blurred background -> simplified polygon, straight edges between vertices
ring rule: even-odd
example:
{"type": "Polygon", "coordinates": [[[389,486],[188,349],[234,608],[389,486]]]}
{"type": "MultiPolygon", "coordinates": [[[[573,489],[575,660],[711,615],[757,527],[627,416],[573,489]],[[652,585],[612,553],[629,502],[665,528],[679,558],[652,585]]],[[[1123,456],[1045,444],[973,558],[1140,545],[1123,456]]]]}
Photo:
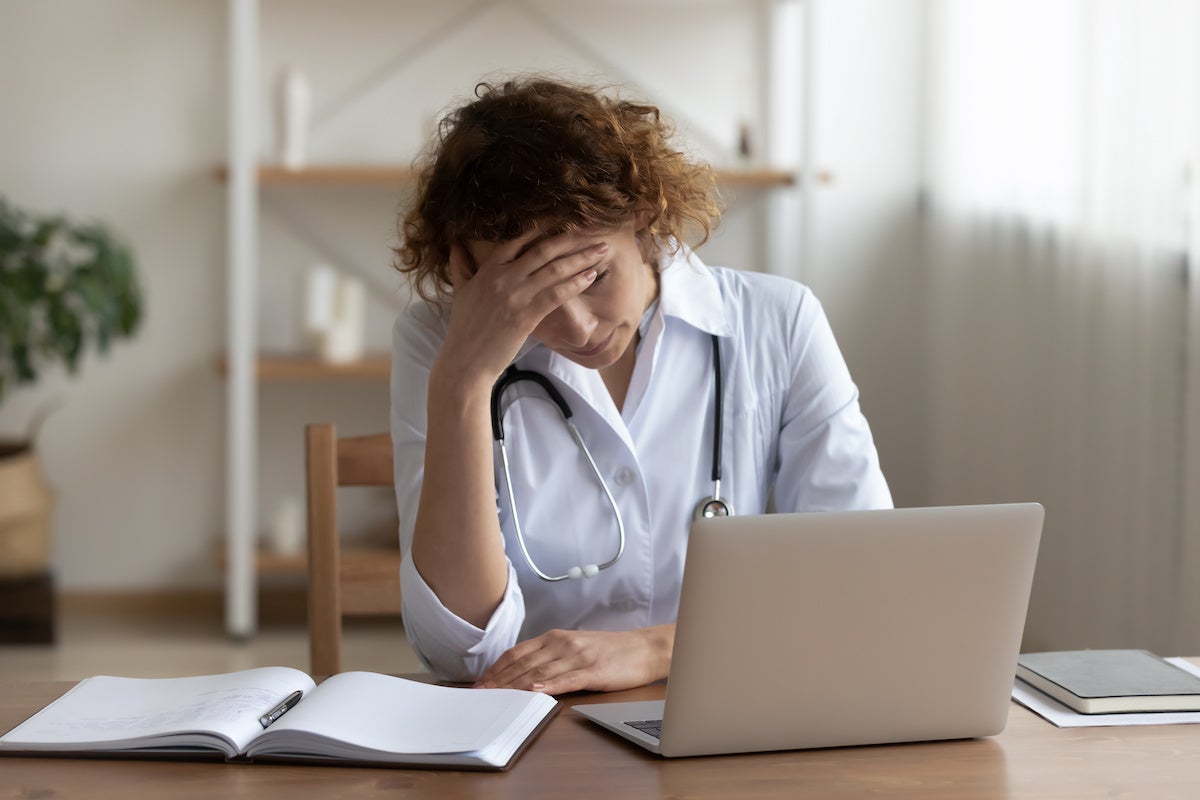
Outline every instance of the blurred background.
{"type": "MultiPolygon", "coordinates": [[[[717,0],[348,0],[334,4],[317,0],[0,0],[0,196],[20,208],[104,224],[130,247],[142,290],[141,325],[102,356],[85,349],[77,375],[55,365],[0,394],[0,437],[29,438],[54,498],[46,573],[65,608],[109,601],[118,609],[202,607],[235,636],[254,636],[267,593],[303,583],[303,424],[333,420],[344,435],[386,430],[388,328],[409,294],[390,264],[411,164],[444,109],[470,95],[475,82],[533,70],[609,86],[656,103],[675,121],[688,150],[719,168],[729,213],[701,255],[709,263],[782,274],[809,284],[823,301],[860,392],[898,506],[1035,500],[1048,512],[1024,648],[1145,647],[1167,655],[1200,653],[1200,296],[1196,284],[1200,237],[1200,5],[1189,1],[717,0]],[[332,319],[349,316],[348,340],[331,334],[332,319]]],[[[372,547],[394,539],[393,495],[364,489],[342,508],[343,526],[372,547]]]]}

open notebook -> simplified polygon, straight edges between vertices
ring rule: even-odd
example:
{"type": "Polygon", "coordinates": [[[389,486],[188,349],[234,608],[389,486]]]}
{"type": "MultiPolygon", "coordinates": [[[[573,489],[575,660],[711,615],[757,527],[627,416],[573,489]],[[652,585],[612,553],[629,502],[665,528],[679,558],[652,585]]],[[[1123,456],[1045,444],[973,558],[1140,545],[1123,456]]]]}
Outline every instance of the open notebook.
{"type": "Polygon", "coordinates": [[[374,673],[350,672],[333,676],[318,686],[306,673],[286,667],[269,667],[218,675],[179,678],[141,679],[100,676],[87,679],[0,738],[0,752],[224,758],[230,760],[284,760],[311,763],[368,763],[381,765],[505,769],[557,710],[557,700],[547,695],[516,690],[443,687],[374,673]],[[292,705],[285,702],[299,692],[301,697],[292,705]]]}

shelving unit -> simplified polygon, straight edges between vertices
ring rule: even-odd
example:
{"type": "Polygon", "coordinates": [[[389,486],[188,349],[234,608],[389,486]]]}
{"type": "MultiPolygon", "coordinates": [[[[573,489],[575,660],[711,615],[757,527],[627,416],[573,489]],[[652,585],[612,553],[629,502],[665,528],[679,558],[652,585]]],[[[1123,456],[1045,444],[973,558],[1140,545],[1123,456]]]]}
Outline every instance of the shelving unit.
{"type": "MultiPolygon", "coordinates": [[[[330,363],[310,356],[293,354],[260,354],[255,361],[255,377],[261,381],[317,381],[360,380],[386,380],[390,374],[390,357],[386,354],[370,355],[356,361],[343,363],[330,363]]],[[[216,369],[220,375],[227,378],[229,371],[228,357],[221,355],[216,362],[216,369]]]]}
{"type": "MultiPolygon", "coordinates": [[[[255,177],[259,185],[365,185],[376,184],[398,186],[411,184],[416,179],[411,167],[388,165],[308,165],[298,170],[276,165],[259,165],[255,177]]],[[[719,183],[726,187],[759,189],[780,188],[797,185],[798,177],[794,171],[759,168],[736,169],[716,168],[714,172],[719,183]]],[[[223,181],[228,181],[229,169],[223,165],[213,169],[214,178],[223,181]]],[[[828,176],[818,176],[817,180],[828,180],[828,176]]]]}
{"type": "MultiPolygon", "coordinates": [[[[360,575],[368,573],[375,574],[399,568],[399,548],[392,548],[361,546],[346,546],[339,550],[343,572],[360,575]]],[[[287,577],[303,577],[307,572],[307,555],[302,552],[294,554],[277,553],[265,548],[256,548],[253,554],[256,572],[260,576],[287,577]]],[[[217,552],[217,563],[224,565],[228,559],[224,550],[217,552]]]]}
{"type": "MultiPolygon", "coordinates": [[[[259,208],[261,187],[405,186],[414,182],[413,171],[405,165],[323,163],[292,170],[262,160],[260,128],[262,110],[261,85],[260,0],[229,0],[229,98],[227,163],[213,169],[213,176],[227,185],[227,351],[217,358],[217,367],[227,380],[226,540],[223,550],[226,581],[225,629],[236,638],[253,636],[257,624],[256,591],[258,574],[297,573],[303,570],[303,560],[282,558],[256,549],[258,518],[258,384],[262,381],[342,381],[387,380],[390,362],[386,355],[373,355],[351,364],[329,364],[297,354],[260,352],[257,333],[259,293],[259,208]]],[[[802,6],[808,15],[815,0],[756,0],[745,7],[756,17],[755,54],[764,130],[761,151],[766,164],[805,163],[803,156],[787,143],[805,133],[808,94],[797,81],[780,83],[769,77],[774,72],[793,74],[797,55],[812,49],[802,39],[796,9],[802,6]]],[[[768,264],[800,256],[807,222],[799,200],[816,184],[830,182],[830,176],[819,172],[809,175],[797,170],[748,167],[716,169],[719,183],[729,189],[772,192],[761,230],[768,264]]],[[[458,25],[490,8],[505,4],[523,13],[529,21],[616,76],[627,79],[620,62],[588,44],[541,5],[520,0],[481,0],[465,9],[404,53],[352,86],[327,107],[326,121],[372,90],[390,74],[410,66],[416,57],[442,45],[458,25]]]]}

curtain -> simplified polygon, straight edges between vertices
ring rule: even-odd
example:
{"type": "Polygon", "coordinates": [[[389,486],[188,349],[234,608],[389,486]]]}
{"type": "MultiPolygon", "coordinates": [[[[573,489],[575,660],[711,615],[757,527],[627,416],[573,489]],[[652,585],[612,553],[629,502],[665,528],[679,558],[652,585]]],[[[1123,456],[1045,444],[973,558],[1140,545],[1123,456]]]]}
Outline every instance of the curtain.
{"type": "Polygon", "coordinates": [[[931,0],[928,11],[925,233],[931,495],[937,503],[1037,500],[1046,507],[1046,520],[1026,632],[1025,650],[1142,646],[1166,654],[1200,653],[1200,512],[1192,495],[1197,476],[1197,303],[1194,292],[1197,245],[1197,106],[1200,99],[1200,9],[1190,0],[1088,2],[1053,0],[983,3],[931,0]]]}

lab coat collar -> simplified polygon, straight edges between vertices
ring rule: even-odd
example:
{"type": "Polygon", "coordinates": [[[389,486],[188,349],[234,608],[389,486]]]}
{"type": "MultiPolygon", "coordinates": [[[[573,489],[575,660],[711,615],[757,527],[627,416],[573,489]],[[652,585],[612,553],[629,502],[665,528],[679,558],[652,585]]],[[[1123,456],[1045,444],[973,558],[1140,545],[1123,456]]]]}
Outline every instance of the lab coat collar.
{"type": "Polygon", "coordinates": [[[676,318],[707,334],[721,336],[732,336],[733,326],[729,318],[714,275],[695,253],[682,245],[677,253],[660,256],[660,309],[663,316],[676,318]]]}
{"type": "Polygon", "coordinates": [[[636,452],[632,437],[608,391],[598,371],[585,368],[539,343],[528,340],[515,362],[519,368],[535,371],[556,378],[561,388],[569,394],[574,393],[575,397],[567,397],[568,403],[576,413],[581,409],[577,403],[581,402],[594,410],[619,437],[631,455],[636,452]]]}

